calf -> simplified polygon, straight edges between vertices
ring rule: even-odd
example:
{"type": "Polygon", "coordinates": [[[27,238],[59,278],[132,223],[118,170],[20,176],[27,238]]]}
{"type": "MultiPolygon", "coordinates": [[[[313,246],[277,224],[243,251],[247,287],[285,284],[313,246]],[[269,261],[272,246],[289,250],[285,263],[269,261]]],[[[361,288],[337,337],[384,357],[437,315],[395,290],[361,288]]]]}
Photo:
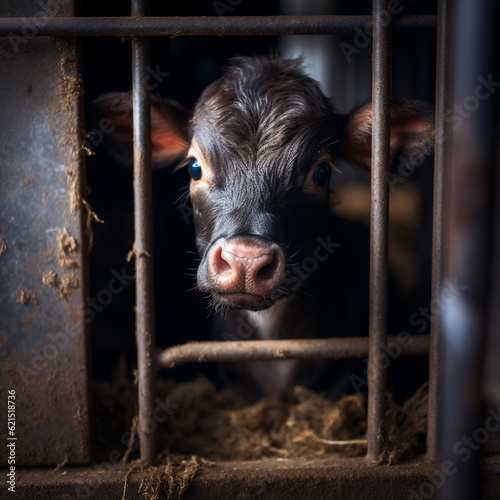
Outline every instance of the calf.
{"type": "MultiPolygon", "coordinates": [[[[218,338],[248,339],[297,338],[367,335],[368,273],[369,246],[366,231],[352,223],[333,216],[329,209],[330,174],[338,158],[344,156],[370,168],[372,108],[369,104],[348,116],[338,115],[315,81],[305,74],[299,60],[261,57],[235,58],[222,77],[205,89],[191,114],[174,102],[154,96],[152,111],[152,139],[154,168],[176,164],[187,169],[191,178],[189,189],[196,233],[196,245],[201,258],[197,272],[197,289],[210,297],[210,303],[216,310],[218,338]]],[[[282,395],[296,383],[324,391],[332,398],[349,389],[349,373],[362,368],[351,361],[314,361],[282,360],[224,364],[226,384],[251,399],[264,395],[282,395]]],[[[413,163],[419,153],[429,154],[433,140],[432,109],[414,101],[397,101],[391,105],[391,154],[402,153],[413,163]]],[[[96,103],[99,116],[112,119],[114,131],[108,138],[108,146],[120,160],[130,163],[132,142],[130,93],[103,95],[96,103]]]]}

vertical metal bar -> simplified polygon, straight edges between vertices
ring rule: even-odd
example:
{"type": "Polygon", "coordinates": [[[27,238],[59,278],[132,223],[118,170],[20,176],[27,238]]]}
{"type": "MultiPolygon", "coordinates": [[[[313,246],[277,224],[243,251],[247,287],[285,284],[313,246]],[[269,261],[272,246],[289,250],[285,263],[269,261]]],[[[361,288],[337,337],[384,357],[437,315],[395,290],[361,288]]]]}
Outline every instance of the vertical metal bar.
{"type": "Polygon", "coordinates": [[[369,315],[368,405],[367,458],[372,461],[376,461],[382,453],[384,441],[384,429],[386,378],[383,359],[385,345],[387,341],[387,283],[388,261],[388,187],[385,174],[388,170],[390,159],[390,47],[389,14],[386,0],[373,0],[373,41],[372,86],[373,113],[371,193],[370,294],[369,315]]]}
{"type": "Polygon", "coordinates": [[[493,216],[498,195],[494,189],[499,173],[498,141],[500,130],[500,96],[497,91],[500,72],[500,61],[498,57],[500,3],[490,0],[461,0],[454,3],[453,44],[454,48],[453,75],[453,110],[460,119],[453,122],[453,142],[450,173],[451,180],[449,229],[450,239],[447,275],[448,283],[443,288],[441,301],[446,353],[444,379],[441,442],[442,464],[451,463],[455,464],[454,473],[448,476],[443,484],[440,496],[443,500],[471,500],[488,497],[481,490],[484,483],[484,475],[481,470],[482,446],[497,432],[490,424],[497,409],[496,404],[486,410],[483,390],[485,349],[492,349],[485,342],[488,329],[488,303],[491,298],[491,265],[499,258],[492,251],[493,216]],[[462,446],[470,451],[466,458],[458,458],[462,446]]]}
{"type": "MultiPolygon", "coordinates": [[[[445,120],[445,113],[450,107],[450,81],[449,77],[451,49],[450,44],[450,11],[449,0],[439,0],[438,9],[437,54],[436,79],[436,126],[434,184],[432,267],[431,304],[439,304],[442,283],[445,276],[445,267],[444,257],[446,250],[447,233],[446,229],[447,203],[446,188],[449,178],[448,171],[450,162],[447,154],[448,146],[446,141],[449,136],[450,131],[445,120]]],[[[439,407],[439,393],[441,372],[443,363],[440,345],[442,341],[441,330],[441,318],[439,311],[433,310],[431,315],[429,390],[428,411],[427,456],[430,461],[439,461],[439,449],[438,426],[440,412],[439,407]]]]}
{"type": "MultiPolygon", "coordinates": [[[[133,102],[134,180],[134,213],[135,235],[134,248],[136,267],[136,336],[138,361],[139,415],[140,458],[147,463],[153,462],[157,452],[156,425],[151,425],[153,421],[152,416],[154,402],[156,398],[155,339],[152,240],[152,190],[150,92],[147,83],[149,60],[149,40],[145,38],[133,38],[132,43],[133,102]]],[[[132,0],[132,16],[145,16],[147,0],[132,0]]]]}

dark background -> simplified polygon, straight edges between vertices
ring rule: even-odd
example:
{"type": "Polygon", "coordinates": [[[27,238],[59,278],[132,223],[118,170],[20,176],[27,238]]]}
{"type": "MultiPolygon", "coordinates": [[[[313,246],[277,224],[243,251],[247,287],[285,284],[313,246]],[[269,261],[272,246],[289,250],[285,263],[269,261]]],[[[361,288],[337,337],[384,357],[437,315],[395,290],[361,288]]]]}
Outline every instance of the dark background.
{"type": "MultiPolygon", "coordinates": [[[[164,347],[193,340],[205,340],[209,338],[207,301],[196,291],[189,291],[194,285],[194,227],[184,219],[189,212],[176,202],[188,183],[186,172],[154,172],[153,185],[156,325],[157,345],[164,347]]],[[[116,163],[100,145],[87,160],[87,181],[90,189],[89,202],[104,224],[94,223],[94,245],[90,255],[91,298],[108,285],[112,270],[120,272],[125,265],[128,274],[133,274],[133,264],[124,262],[133,242],[132,172],[116,163]]],[[[191,108],[202,90],[220,75],[229,58],[238,55],[268,54],[283,49],[283,39],[279,37],[190,37],[169,39],[157,36],[151,40],[151,67],[170,74],[153,90],[191,108]]],[[[338,111],[345,113],[369,100],[371,93],[371,43],[347,63],[338,44],[342,41],[353,44],[354,35],[339,37],[296,37],[284,43],[298,44],[321,62],[324,92],[335,101],[338,111]]],[[[113,378],[125,366],[118,361],[127,359],[127,372],[130,377],[135,364],[134,339],[134,290],[132,283],[97,314],[91,325],[95,378],[113,378]]],[[[85,130],[89,134],[96,125],[91,103],[103,93],[131,89],[131,41],[108,37],[83,37],[83,70],[85,90],[85,130]]],[[[398,35],[393,42],[393,96],[418,98],[430,102],[434,99],[435,46],[434,35],[398,35]]],[[[432,165],[418,169],[408,181],[419,187],[422,210],[417,238],[419,277],[410,296],[416,309],[429,304],[430,260],[430,217],[432,210],[432,165]]],[[[259,1],[242,0],[228,15],[329,14],[371,14],[371,1],[259,1]]],[[[150,14],[161,16],[193,15],[218,16],[213,1],[172,2],[151,1],[150,14]]],[[[81,16],[118,16],[131,14],[125,1],[83,1],[81,16]]],[[[403,14],[435,14],[436,1],[402,1],[403,14]]],[[[167,374],[179,379],[190,378],[200,372],[212,374],[213,364],[180,367],[167,374]]],[[[368,182],[368,173],[356,167],[347,167],[337,182],[368,182]]],[[[306,67],[309,62],[306,52],[306,67]]]]}

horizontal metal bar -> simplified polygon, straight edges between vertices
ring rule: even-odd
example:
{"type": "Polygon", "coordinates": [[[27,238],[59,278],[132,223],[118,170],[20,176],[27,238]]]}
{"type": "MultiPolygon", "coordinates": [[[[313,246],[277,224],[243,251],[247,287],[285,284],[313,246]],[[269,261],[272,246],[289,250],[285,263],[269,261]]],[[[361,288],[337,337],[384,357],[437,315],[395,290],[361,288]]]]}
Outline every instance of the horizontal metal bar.
{"type": "MultiPolygon", "coordinates": [[[[367,34],[371,33],[372,16],[338,16],[312,15],[310,16],[281,16],[173,17],[78,17],[54,18],[48,17],[26,18],[0,18],[0,36],[164,36],[176,37],[181,36],[274,35],[325,34],[339,33],[345,34],[363,31],[367,34]]],[[[396,18],[391,24],[395,32],[434,32],[436,28],[436,15],[413,15],[396,18]]]]}
{"type": "MultiPolygon", "coordinates": [[[[353,337],[349,338],[280,340],[243,341],[216,341],[192,342],[171,347],[158,353],[158,366],[166,368],[172,368],[188,363],[227,362],[258,360],[300,359],[328,359],[361,358],[368,356],[368,337],[353,337]]],[[[400,355],[404,356],[415,355],[427,355],[429,351],[429,337],[425,335],[405,336],[388,336],[388,344],[392,347],[394,343],[400,346],[400,355]]]]}

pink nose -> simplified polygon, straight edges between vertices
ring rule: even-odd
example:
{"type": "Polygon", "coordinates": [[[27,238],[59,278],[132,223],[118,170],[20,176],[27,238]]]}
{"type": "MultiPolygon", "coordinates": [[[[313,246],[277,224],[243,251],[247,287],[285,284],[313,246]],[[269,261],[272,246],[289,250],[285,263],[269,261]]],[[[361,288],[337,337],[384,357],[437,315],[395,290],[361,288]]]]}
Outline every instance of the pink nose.
{"type": "Polygon", "coordinates": [[[229,240],[219,240],[216,244],[209,264],[212,269],[212,276],[220,293],[231,294],[250,294],[262,296],[267,296],[273,286],[279,284],[283,278],[284,268],[284,256],[278,245],[256,242],[251,238],[237,238],[229,240]]]}

